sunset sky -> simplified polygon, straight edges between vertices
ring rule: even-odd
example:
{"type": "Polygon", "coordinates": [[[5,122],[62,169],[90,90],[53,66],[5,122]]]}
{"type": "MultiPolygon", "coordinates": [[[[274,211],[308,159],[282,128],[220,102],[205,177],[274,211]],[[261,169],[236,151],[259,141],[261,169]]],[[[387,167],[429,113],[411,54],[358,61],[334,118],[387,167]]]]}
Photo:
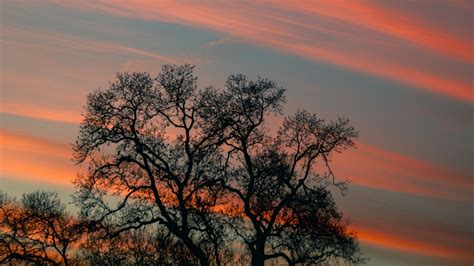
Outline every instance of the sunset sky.
{"type": "Polygon", "coordinates": [[[118,71],[147,71],[156,76],[162,64],[181,64],[186,62],[196,65],[199,86],[223,87],[228,74],[243,73],[251,78],[268,77],[287,89],[287,104],[283,113],[290,114],[299,109],[306,109],[326,119],[335,119],[339,115],[348,117],[360,133],[356,149],[334,156],[335,175],[352,180],[345,197],[336,196],[338,205],[351,222],[351,228],[357,232],[364,252],[371,259],[368,265],[471,265],[474,261],[474,154],[473,23],[474,5],[468,0],[401,1],[397,0],[347,1],[196,1],[106,1],[73,0],[18,1],[0,0],[0,83],[0,188],[14,196],[37,189],[57,190],[66,202],[71,202],[72,181],[81,168],[73,164],[71,145],[77,135],[82,110],[88,93],[99,88],[105,88],[118,71]]]}

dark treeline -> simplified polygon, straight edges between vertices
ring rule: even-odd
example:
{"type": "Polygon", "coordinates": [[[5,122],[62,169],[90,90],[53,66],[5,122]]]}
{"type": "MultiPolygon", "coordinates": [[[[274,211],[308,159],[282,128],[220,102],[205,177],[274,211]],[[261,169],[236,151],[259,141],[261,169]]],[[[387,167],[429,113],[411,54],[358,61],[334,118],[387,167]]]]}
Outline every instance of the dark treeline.
{"type": "Polygon", "coordinates": [[[20,202],[1,195],[0,260],[4,263],[32,262],[37,264],[146,265],[217,265],[236,264],[262,265],[270,263],[327,265],[339,263],[356,264],[364,262],[355,235],[347,229],[347,224],[332,198],[331,187],[344,193],[348,181],[336,179],[330,166],[332,155],[353,146],[357,133],[345,118],[327,122],[304,110],[283,118],[284,89],[271,80],[260,78],[252,82],[241,74],[229,76],[224,89],[198,88],[192,65],[177,66],[165,65],[155,79],[147,73],[120,73],[107,89],[95,91],[88,96],[78,137],[74,146],[74,159],[77,164],[89,164],[87,173],[79,174],[75,180],[76,191],[72,198],[80,210],[76,216],[69,215],[54,193],[40,191],[24,195],[20,202]]]}
{"type": "MultiPolygon", "coordinates": [[[[59,200],[56,192],[35,191],[24,195],[20,201],[9,197],[4,193],[0,193],[0,216],[1,220],[0,251],[0,264],[7,264],[68,265],[193,265],[195,260],[192,254],[181,244],[179,240],[159,225],[150,225],[124,232],[114,237],[109,237],[103,232],[90,228],[90,223],[80,222],[75,218],[65,211],[65,207],[59,200]]],[[[234,258],[232,253],[226,253],[222,259],[227,262],[239,262],[238,258],[234,258]]]]}

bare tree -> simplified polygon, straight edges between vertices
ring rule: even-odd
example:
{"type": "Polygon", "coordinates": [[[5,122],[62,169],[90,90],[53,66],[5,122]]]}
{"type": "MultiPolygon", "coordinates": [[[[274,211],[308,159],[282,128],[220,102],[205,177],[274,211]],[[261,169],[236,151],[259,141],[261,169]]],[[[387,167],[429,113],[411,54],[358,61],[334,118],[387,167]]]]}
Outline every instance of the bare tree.
{"type": "Polygon", "coordinates": [[[80,260],[83,264],[94,265],[195,265],[195,258],[181,242],[167,230],[153,225],[148,225],[135,230],[126,231],[112,238],[108,238],[99,232],[92,232],[88,234],[87,239],[80,248],[80,260]]]}
{"type": "Polygon", "coordinates": [[[58,199],[57,193],[51,192],[36,191],[28,194],[24,194],[21,203],[15,200],[10,198],[4,193],[0,193],[0,263],[28,262],[38,264],[69,265],[72,257],[71,252],[71,247],[81,238],[80,229],[80,224],[70,215],[65,211],[65,207],[58,199]]]}
{"type": "Polygon", "coordinates": [[[259,79],[255,82],[249,81],[242,75],[233,75],[226,82],[227,89],[224,93],[224,101],[220,103],[221,116],[230,126],[226,129],[227,161],[226,170],[229,177],[223,182],[223,186],[234,195],[233,199],[237,217],[244,223],[239,225],[239,219],[235,219],[229,224],[249,248],[252,259],[252,265],[263,265],[264,261],[277,258],[281,258],[291,265],[298,263],[311,263],[320,264],[336,259],[341,259],[349,263],[358,263],[363,261],[354,235],[346,231],[346,226],[332,199],[331,195],[326,187],[331,183],[344,191],[346,182],[336,182],[330,166],[331,155],[353,145],[353,140],[358,134],[348,123],[348,119],[341,118],[335,122],[327,123],[306,111],[298,111],[295,115],[285,119],[283,125],[276,134],[270,135],[265,123],[269,115],[279,115],[284,100],[283,89],[267,79],[259,79]],[[318,169],[324,171],[319,174],[318,169]]]}
{"type": "Polygon", "coordinates": [[[223,191],[217,186],[223,172],[223,159],[220,151],[223,130],[218,127],[209,127],[208,120],[214,106],[209,105],[219,93],[213,88],[197,90],[196,79],[192,73],[193,67],[189,65],[177,66],[165,65],[155,81],[146,73],[123,73],[117,75],[117,82],[111,83],[109,89],[95,92],[89,95],[86,110],[77,141],[74,148],[76,162],[81,163],[88,159],[90,163],[90,170],[87,175],[78,177],[76,181],[79,191],[75,198],[82,208],[82,218],[93,220],[112,230],[111,235],[132,229],[136,229],[145,225],[157,223],[165,227],[183,243],[202,265],[208,265],[212,257],[218,265],[223,231],[212,211],[223,191]],[[120,202],[115,205],[104,199],[104,195],[112,194],[120,202]],[[108,148],[108,154],[98,152],[108,148]]]}
{"type": "Polygon", "coordinates": [[[281,115],[285,90],[272,81],[260,78],[251,82],[243,75],[230,76],[223,91],[212,88],[198,89],[192,65],[175,66],[165,65],[156,79],[152,79],[148,73],[119,73],[116,80],[107,89],[95,91],[89,95],[79,135],[74,147],[76,163],[89,162],[89,172],[76,178],[77,192],[74,200],[81,208],[81,218],[92,221],[93,227],[103,230],[110,237],[118,236],[122,233],[154,224],[162,225],[201,265],[222,264],[226,253],[240,241],[247,249],[253,265],[262,265],[266,260],[283,259],[289,264],[306,263],[323,263],[340,260],[350,263],[363,262],[355,236],[346,230],[346,225],[331,196],[328,186],[334,185],[344,191],[346,182],[337,182],[330,167],[330,159],[333,154],[353,145],[357,133],[345,118],[328,123],[305,111],[300,111],[285,120],[279,131],[272,134],[266,125],[269,115],[281,115]]]}

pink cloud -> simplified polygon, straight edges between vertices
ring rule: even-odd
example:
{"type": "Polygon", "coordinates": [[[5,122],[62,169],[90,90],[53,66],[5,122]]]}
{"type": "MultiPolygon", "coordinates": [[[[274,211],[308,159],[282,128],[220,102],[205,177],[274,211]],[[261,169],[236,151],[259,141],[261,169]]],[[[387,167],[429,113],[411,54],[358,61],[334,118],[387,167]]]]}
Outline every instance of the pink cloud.
{"type": "Polygon", "coordinates": [[[83,9],[107,13],[113,15],[160,21],[210,29],[229,34],[235,38],[313,60],[325,62],[394,81],[427,91],[463,101],[474,102],[474,95],[469,77],[459,78],[453,69],[446,66],[444,74],[431,69],[430,65],[417,66],[415,51],[422,52],[400,41],[404,41],[436,53],[429,55],[439,57],[440,55],[472,62],[473,58],[469,48],[473,45],[470,41],[452,37],[447,33],[437,31],[433,26],[416,19],[404,16],[379,7],[357,2],[349,2],[341,7],[342,3],[321,1],[316,5],[299,2],[291,5],[287,2],[264,3],[254,2],[243,5],[236,3],[205,3],[164,1],[144,1],[131,2],[125,1],[100,1],[99,3],[86,1],[61,4],[83,9]],[[404,60],[400,61],[386,56],[393,53],[394,48],[370,39],[371,36],[365,36],[365,40],[350,31],[354,28],[369,29],[388,36],[396,41],[404,60]],[[359,48],[365,46],[365,51],[359,48]],[[311,14],[310,18],[304,14],[311,14]],[[340,22],[346,23],[342,27],[340,22]],[[340,47],[341,42],[344,46],[340,47]]]}
{"type": "Polygon", "coordinates": [[[377,189],[422,196],[465,202],[470,202],[472,197],[470,188],[474,187],[474,181],[468,177],[462,175],[450,169],[445,169],[427,162],[407,156],[362,143],[358,143],[358,149],[354,150],[349,150],[341,154],[335,155],[333,159],[333,163],[336,175],[348,178],[352,183],[377,189]]]}

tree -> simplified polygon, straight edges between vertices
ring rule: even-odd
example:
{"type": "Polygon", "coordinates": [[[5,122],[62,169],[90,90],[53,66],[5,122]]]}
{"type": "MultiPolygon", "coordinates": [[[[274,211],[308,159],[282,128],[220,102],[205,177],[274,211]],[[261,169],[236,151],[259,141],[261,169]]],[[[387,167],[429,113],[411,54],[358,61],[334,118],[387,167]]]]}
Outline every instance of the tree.
{"type": "Polygon", "coordinates": [[[250,228],[246,225],[238,227],[232,226],[251,251],[252,265],[263,265],[265,260],[283,258],[291,265],[298,263],[321,263],[336,259],[342,259],[351,263],[358,263],[363,261],[354,236],[346,231],[342,216],[337,210],[330,193],[326,188],[328,181],[345,191],[345,182],[336,182],[330,166],[330,158],[332,154],[353,146],[353,138],[357,137],[357,133],[347,119],[340,118],[335,122],[327,123],[306,111],[299,111],[293,116],[287,117],[275,136],[270,136],[265,126],[265,120],[269,113],[278,113],[283,102],[283,90],[267,80],[261,80],[250,82],[241,74],[229,78],[225,95],[225,102],[221,103],[222,118],[230,121],[226,143],[230,148],[227,154],[227,161],[233,161],[226,168],[231,178],[222,185],[234,195],[238,216],[243,217],[250,221],[250,228]],[[327,169],[326,173],[318,173],[317,162],[327,169]]]}
{"type": "Polygon", "coordinates": [[[213,98],[218,97],[218,92],[212,88],[197,91],[196,78],[192,75],[193,67],[189,65],[176,67],[166,65],[157,78],[157,86],[147,73],[123,73],[117,75],[117,81],[111,84],[108,90],[95,92],[89,95],[84,118],[75,147],[75,158],[78,164],[90,159],[90,170],[87,176],[82,176],[77,179],[79,190],[76,199],[82,209],[82,218],[91,219],[112,229],[111,235],[150,224],[159,223],[176,236],[203,265],[207,265],[212,258],[219,264],[223,232],[212,210],[220,196],[222,190],[217,187],[219,181],[222,177],[223,158],[219,150],[222,143],[222,130],[218,127],[210,127],[206,122],[211,114],[213,98]],[[102,197],[110,193],[120,199],[120,203],[114,207],[102,197]],[[107,145],[111,145],[110,154],[99,156],[98,152],[107,145]],[[176,138],[172,139],[172,134],[176,134],[176,138]]]}
{"type": "MultiPolygon", "coordinates": [[[[127,230],[111,238],[103,229],[98,231],[90,221],[80,222],[64,211],[66,207],[58,199],[57,193],[41,191],[37,191],[32,193],[24,194],[21,201],[8,197],[5,193],[0,193],[0,264],[12,264],[67,265],[194,265],[195,258],[181,242],[167,230],[158,225],[147,225],[135,230],[127,230]]],[[[227,256],[232,259],[232,254],[222,254],[227,256]]],[[[223,262],[230,262],[224,258],[223,262]]]]}
{"type": "Polygon", "coordinates": [[[81,225],[74,220],[65,210],[65,206],[58,199],[57,193],[51,192],[36,191],[28,194],[24,194],[20,202],[8,197],[5,193],[0,193],[0,264],[6,263],[25,262],[38,264],[69,265],[71,258],[71,246],[77,242],[81,237],[80,230],[81,225]]]}
{"type": "Polygon", "coordinates": [[[92,265],[192,265],[195,257],[168,231],[156,226],[149,225],[135,230],[126,231],[115,237],[111,238],[104,238],[103,234],[96,232],[87,235],[87,239],[80,248],[81,253],[80,257],[83,264],[92,265]]]}
{"type": "Polygon", "coordinates": [[[340,259],[350,263],[361,262],[360,252],[354,235],[348,232],[327,187],[332,183],[344,190],[344,182],[336,183],[329,165],[331,155],[353,145],[352,139],[358,135],[345,118],[328,124],[303,110],[286,119],[281,129],[274,134],[265,125],[270,115],[281,115],[285,90],[272,81],[260,78],[256,81],[248,81],[244,75],[231,75],[227,81],[225,90],[218,90],[212,87],[198,89],[191,65],[175,66],[165,65],[157,78],[152,79],[148,73],[120,73],[108,89],[95,91],[88,96],[84,117],[74,149],[77,164],[89,162],[89,173],[77,176],[75,201],[81,208],[81,218],[92,221],[95,227],[106,232],[110,238],[125,232],[154,224],[162,226],[198,260],[201,265],[222,264],[224,256],[239,240],[247,248],[253,265],[262,265],[267,260],[282,258],[290,264],[303,263],[318,263],[340,259]],[[316,162],[323,163],[327,170],[326,174],[317,172],[316,162]]]}

